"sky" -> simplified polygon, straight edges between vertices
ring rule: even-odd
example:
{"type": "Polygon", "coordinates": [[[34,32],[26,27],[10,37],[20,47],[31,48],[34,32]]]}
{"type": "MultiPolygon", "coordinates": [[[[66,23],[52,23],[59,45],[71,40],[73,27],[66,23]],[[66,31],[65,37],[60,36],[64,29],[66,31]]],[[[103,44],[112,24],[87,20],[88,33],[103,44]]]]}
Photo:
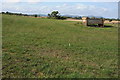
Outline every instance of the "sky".
{"type": "Polygon", "coordinates": [[[95,16],[99,16],[107,18],[118,18],[118,0],[107,0],[105,3],[105,0],[89,0],[91,1],[87,0],[86,1],[74,0],[50,0],[52,1],[48,0],[3,0],[2,3],[2,11],[16,12],[19,13],[36,14],[47,14],[52,12],[53,11],[59,11],[61,15],[70,15],[87,16],[91,16],[91,15],[95,16]]]}

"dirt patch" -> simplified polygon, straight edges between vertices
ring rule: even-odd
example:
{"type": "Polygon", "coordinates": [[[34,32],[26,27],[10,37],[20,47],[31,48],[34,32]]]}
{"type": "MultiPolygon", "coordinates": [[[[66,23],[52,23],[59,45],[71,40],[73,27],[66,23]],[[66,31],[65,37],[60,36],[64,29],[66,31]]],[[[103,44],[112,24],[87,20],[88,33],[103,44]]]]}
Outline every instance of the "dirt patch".
{"type": "MultiPolygon", "coordinates": [[[[108,23],[115,24],[120,23],[120,21],[113,21],[109,22],[108,20],[105,20],[104,23],[108,23]]],[[[64,21],[78,21],[82,22],[82,20],[74,19],[67,19],[64,21]]]]}
{"type": "Polygon", "coordinates": [[[115,24],[120,23],[120,21],[113,21],[109,22],[107,19],[105,22],[104,20],[104,23],[108,23],[115,24]]]}
{"type": "Polygon", "coordinates": [[[82,20],[74,19],[67,19],[64,21],[78,21],[82,22],[82,20]]]}

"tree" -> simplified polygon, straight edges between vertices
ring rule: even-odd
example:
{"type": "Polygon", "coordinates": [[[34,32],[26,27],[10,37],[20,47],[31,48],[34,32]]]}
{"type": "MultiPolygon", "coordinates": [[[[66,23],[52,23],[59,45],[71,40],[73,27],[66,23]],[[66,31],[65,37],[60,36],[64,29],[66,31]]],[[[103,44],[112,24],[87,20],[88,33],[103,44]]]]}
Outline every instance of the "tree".
{"type": "Polygon", "coordinates": [[[119,17],[118,19],[117,17],[117,21],[120,21],[119,17]]]}
{"type": "Polygon", "coordinates": [[[50,14],[48,14],[48,17],[52,17],[57,18],[59,16],[59,12],[58,11],[54,11],[50,14]]]}
{"type": "Polygon", "coordinates": [[[53,11],[51,14],[52,17],[58,17],[59,12],[57,11],[53,11]]]}
{"type": "Polygon", "coordinates": [[[5,14],[5,12],[2,12],[2,14],[5,14]]]}
{"type": "Polygon", "coordinates": [[[36,17],[37,17],[37,14],[33,15],[36,17]]]}
{"type": "Polygon", "coordinates": [[[95,19],[95,17],[91,17],[91,19],[95,19]]]}
{"type": "Polygon", "coordinates": [[[48,18],[59,19],[66,19],[66,17],[62,16],[59,15],[61,14],[57,11],[54,11],[50,14],[48,14],[48,18]]]}
{"type": "Polygon", "coordinates": [[[48,17],[51,17],[51,14],[48,14],[48,17]]]}
{"type": "Polygon", "coordinates": [[[6,13],[7,14],[9,14],[8,10],[6,13]]]}
{"type": "Polygon", "coordinates": [[[82,19],[82,17],[80,16],[78,17],[74,17],[74,19],[82,19]]]}
{"type": "Polygon", "coordinates": [[[109,19],[109,22],[113,21],[111,20],[113,19],[109,19]]]}

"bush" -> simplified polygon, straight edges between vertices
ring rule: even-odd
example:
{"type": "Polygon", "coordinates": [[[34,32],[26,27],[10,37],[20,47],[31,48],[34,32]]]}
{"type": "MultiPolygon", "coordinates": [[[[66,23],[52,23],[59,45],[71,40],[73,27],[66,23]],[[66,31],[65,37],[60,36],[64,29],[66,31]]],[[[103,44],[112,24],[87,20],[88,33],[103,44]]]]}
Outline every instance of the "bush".
{"type": "Polygon", "coordinates": [[[59,16],[55,18],[58,19],[62,19],[63,20],[67,18],[68,17],[63,16],[59,16]]]}
{"type": "Polygon", "coordinates": [[[111,19],[108,21],[111,22],[113,20],[111,19]]]}
{"type": "Polygon", "coordinates": [[[37,17],[37,15],[33,15],[36,17],[37,17]]]}

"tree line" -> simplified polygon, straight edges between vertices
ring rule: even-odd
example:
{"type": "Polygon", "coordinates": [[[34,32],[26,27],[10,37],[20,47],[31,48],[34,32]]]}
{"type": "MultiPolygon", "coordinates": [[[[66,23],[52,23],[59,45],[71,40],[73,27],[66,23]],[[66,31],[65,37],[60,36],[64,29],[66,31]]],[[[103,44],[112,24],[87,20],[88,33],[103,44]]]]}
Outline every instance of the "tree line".
{"type": "MultiPolygon", "coordinates": [[[[54,11],[50,13],[46,16],[50,19],[59,19],[63,20],[68,18],[77,19],[82,19],[82,17],[81,16],[75,17],[65,16],[61,16],[59,12],[58,11],[54,11]]],[[[14,13],[10,12],[6,11],[8,12],[0,12],[3,14],[13,15],[24,16],[29,16],[36,17],[40,17],[40,14],[39,16],[36,14],[31,15],[19,13],[14,13]]],[[[109,20],[110,22],[114,20],[116,21],[120,21],[120,19],[118,17],[117,19],[113,18],[112,19],[108,18],[104,18],[105,20],[109,20]]],[[[94,18],[96,17],[91,17],[94,18]]]]}
{"type": "Polygon", "coordinates": [[[13,15],[24,16],[32,16],[37,17],[37,14],[33,15],[24,14],[20,13],[14,13],[10,12],[6,11],[8,12],[0,12],[3,14],[13,15]]]}
{"type": "MultiPolygon", "coordinates": [[[[53,19],[61,19],[61,20],[69,18],[78,19],[82,19],[82,17],[75,17],[65,16],[61,16],[59,12],[58,11],[54,11],[47,15],[47,16],[50,20],[50,18],[53,19]]],[[[12,15],[25,16],[40,17],[42,17],[40,15],[38,16],[37,14],[31,15],[20,13],[14,13],[10,12],[6,11],[8,12],[0,12],[3,14],[12,15]]]]}

